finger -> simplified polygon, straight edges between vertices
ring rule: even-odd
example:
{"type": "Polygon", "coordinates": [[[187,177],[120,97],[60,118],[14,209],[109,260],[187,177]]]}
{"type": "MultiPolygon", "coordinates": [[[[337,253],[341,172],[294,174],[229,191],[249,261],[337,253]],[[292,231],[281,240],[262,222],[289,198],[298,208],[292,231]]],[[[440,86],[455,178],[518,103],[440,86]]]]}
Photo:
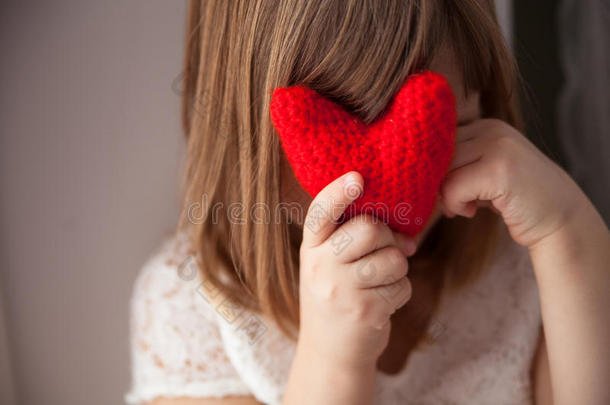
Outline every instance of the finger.
{"type": "Polygon", "coordinates": [[[483,207],[489,209],[495,213],[496,214],[501,215],[501,212],[489,201],[484,200],[480,200],[476,202],[478,207],[483,207]]]}
{"type": "Polygon", "coordinates": [[[351,273],[350,275],[353,285],[357,288],[373,288],[394,283],[399,279],[406,276],[408,272],[408,263],[405,255],[396,246],[390,246],[377,250],[369,254],[356,262],[349,264],[348,269],[351,273]]]}
{"type": "Polygon", "coordinates": [[[396,236],[386,224],[376,217],[366,214],[362,214],[354,217],[342,225],[328,238],[327,242],[334,253],[341,263],[349,263],[359,259],[368,254],[376,250],[389,246],[396,246],[404,252],[404,255],[410,254],[413,249],[414,242],[405,237],[400,237],[397,241],[396,236]]]}
{"type": "Polygon", "coordinates": [[[318,193],[310,205],[305,220],[303,234],[303,246],[310,247],[314,247],[323,243],[332,233],[336,229],[338,220],[349,205],[362,194],[363,186],[363,177],[358,173],[353,171],[347,173],[333,181],[318,193]]]}
{"type": "Polygon", "coordinates": [[[443,215],[449,218],[451,218],[455,216],[455,213],[451,212],[443,203],[441,195],[440,196],[440,192],[437,196],[437,206],[440,210],[443,215]]]}
{"type": "Polygon", "coordinates": [[[417,249],[417,244],[415,238],[410,237],[402,233],[392,231],[392,235],[393,234],[396,241],[396,245],[403,253],[407,257],[414,255],[417,249]]]}
{"type": "Polygon", "coordinates": [[[500,197],[505,194],[503,183],[495,178],[493,171],[484,160],[480,160],[466,165],[448,173],[441,184],[440,193],[443,203],[448,210],[456,214],[468,217],[472,217],[476,213],[477,205],[477,200],[493,200],[500,197]]]}
{"type": "Polygon", "coordinates": [[[376,307],[379,312],[376,316],[376,319],[381,320],[374,327],[381,329],[384,325],[387,318],[399,308],[405,305],[410,299],[412,295],[412,287],[411,283],[407,277],[402,277],[393,283],[369,289],[366,291],[375,295],[375,298],[380,299],[382,304],[376,307]]]}
{"type": "Polygon", "coordinates": [[[473,138],[466,139],[461,142],[456,142],[453,159],[449,167],[448,172],[477,161],[477,160],[481,159],[485,150],[485,145],[486,137],[471,137],[473,138]]]}

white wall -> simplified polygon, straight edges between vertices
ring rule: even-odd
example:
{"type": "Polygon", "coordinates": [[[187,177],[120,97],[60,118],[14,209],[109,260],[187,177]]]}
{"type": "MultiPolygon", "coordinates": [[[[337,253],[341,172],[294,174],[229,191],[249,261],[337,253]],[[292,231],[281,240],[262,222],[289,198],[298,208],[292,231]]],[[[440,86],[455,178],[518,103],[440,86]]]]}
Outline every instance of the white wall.
{"type": "MultiPolygon", "coordinates": [[[[135,273],[166,232],[172,229],[177,216],[178,162],[182,153],[179,120],[179,98],[170,87],[181,69],[185,1],[144,0],[85,2],[79,0],[2,1],[0,16],[0,169],[0,265],[11,354],[19,404],[119,404],[128,383],[128,301],[135,273]]],[[[1,350],[0,363],[7,363],[1,350]]]]}

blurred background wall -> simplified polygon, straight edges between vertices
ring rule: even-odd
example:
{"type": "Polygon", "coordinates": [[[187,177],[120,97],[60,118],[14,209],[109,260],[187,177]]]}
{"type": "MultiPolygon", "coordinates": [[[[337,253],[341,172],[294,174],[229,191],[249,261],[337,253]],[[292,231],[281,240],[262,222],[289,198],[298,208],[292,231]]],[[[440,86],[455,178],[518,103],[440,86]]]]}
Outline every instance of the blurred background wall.
{"type": "MultiPolygon", "coordinates": [[[[120,404],[129,382],[128,321],[127,312],[132,283],[139,267],[176,223],[178,202],[177,193],[182,140],[179,123],[179,98],[171,86],[181,69],[185,1],[160,0],[94,1],[67,0],[37,1],[3,1],[0,6],[0,191],[0,268],[6,327],[17,401],[21,404],[120,404]]],[[[0,344],[1,404],[9,405],[4,367],[10,364],[0,344]]]]}
{"type": "MultiPolygon", "coordinates": [[[[178,211],[178,185],[183,148],[179,122],[179,96],[172,84],[181,72],[185,1],[145,0],[90,2],[75,0],[4,0],[0,5],[0,271],[0,403],[32,405],[119,404],[129,384],[128,309],[132,283],[141,265],[174,226],[178,211]]],[[[552,1],[497,0],[502,26],[517,50],[532,97],[538,100],[536,136],[544,151],[561,159],[561,148],[554,131],[559,66],[556,62],[557,35],[552,1]]],[[[603,183],[592,181],[594,193],[607,196],[603,183]]],[[[590,139],[599,139],[602,134],[593,134],[590,139]]]]}

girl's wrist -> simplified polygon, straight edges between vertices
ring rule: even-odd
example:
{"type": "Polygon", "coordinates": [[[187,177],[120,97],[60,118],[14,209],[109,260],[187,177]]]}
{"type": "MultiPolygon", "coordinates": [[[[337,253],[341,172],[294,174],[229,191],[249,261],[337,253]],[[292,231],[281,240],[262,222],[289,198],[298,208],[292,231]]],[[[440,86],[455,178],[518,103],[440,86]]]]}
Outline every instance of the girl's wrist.
{"type": "Polygon", "coordinates": [[[321,404],[335,404],[368,405],[372,403],[375,380],[375,366],[370,367],[354,368],[346,367],[332,358],[324,358],[314,351],[309,349],[299,341],[293,361],[291,372],[284,399],[284,404],[316,403],[321,404]]]}
{"type": "Polygon", "coordinates": [[[604,221],[589,199],[582,192],[581,201],[577,207],[565,222],[554,231],[529,247],[530,255],[535,264],[541,258],[554,258],[553,262],[558,264],[560,268],[568,268],[579,263],[585,263],[589,260],[602,256],[610,257],[610,234],[604,221]]]}
{"type": "Polygon", "coordinates": [[[367,379],[375,375],[376,365],[376,359],[345,359],[333,356],[330,354],[324,354],[310,347],[306,342],[299,340],[295,354],[295,358],[298,357],[303,358],[308,364],[314,364],[323,365],[323,371],[333,374],[339,374],[347,377],[353,380],[367,379]]]}

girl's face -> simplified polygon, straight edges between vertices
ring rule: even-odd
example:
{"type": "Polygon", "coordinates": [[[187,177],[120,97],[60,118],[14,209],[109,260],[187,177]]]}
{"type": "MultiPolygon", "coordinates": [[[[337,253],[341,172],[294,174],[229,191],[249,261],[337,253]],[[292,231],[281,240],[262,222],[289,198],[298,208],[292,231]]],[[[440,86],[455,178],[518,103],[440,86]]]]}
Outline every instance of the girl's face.
{"type": "MultiPolygon", "coordinates": [[[[456,103],[458,126],[463,125],[480,118],[480,96],[479,92],[471,91],[466,98],[462,78],[462,74],[456,63],[452,54],[448,48],[444,48],[437,54],[430,67],[430,70],[443,74],[449,82],[456,98],[456,103]]],[[[291,218],[302,227],[305,214],[312,200],[311,196],[301,187],[284,155],[282,155],[281,171],[282,185],[282,202],[292,204],[296,203],[301,207],[299,218],[291,218]]],[[[417,235],[416,240],[418,245],[429,230],[441,216],[441,212],[438,206],[436,206],[429,220],[421,233],[417,235]]]]}

